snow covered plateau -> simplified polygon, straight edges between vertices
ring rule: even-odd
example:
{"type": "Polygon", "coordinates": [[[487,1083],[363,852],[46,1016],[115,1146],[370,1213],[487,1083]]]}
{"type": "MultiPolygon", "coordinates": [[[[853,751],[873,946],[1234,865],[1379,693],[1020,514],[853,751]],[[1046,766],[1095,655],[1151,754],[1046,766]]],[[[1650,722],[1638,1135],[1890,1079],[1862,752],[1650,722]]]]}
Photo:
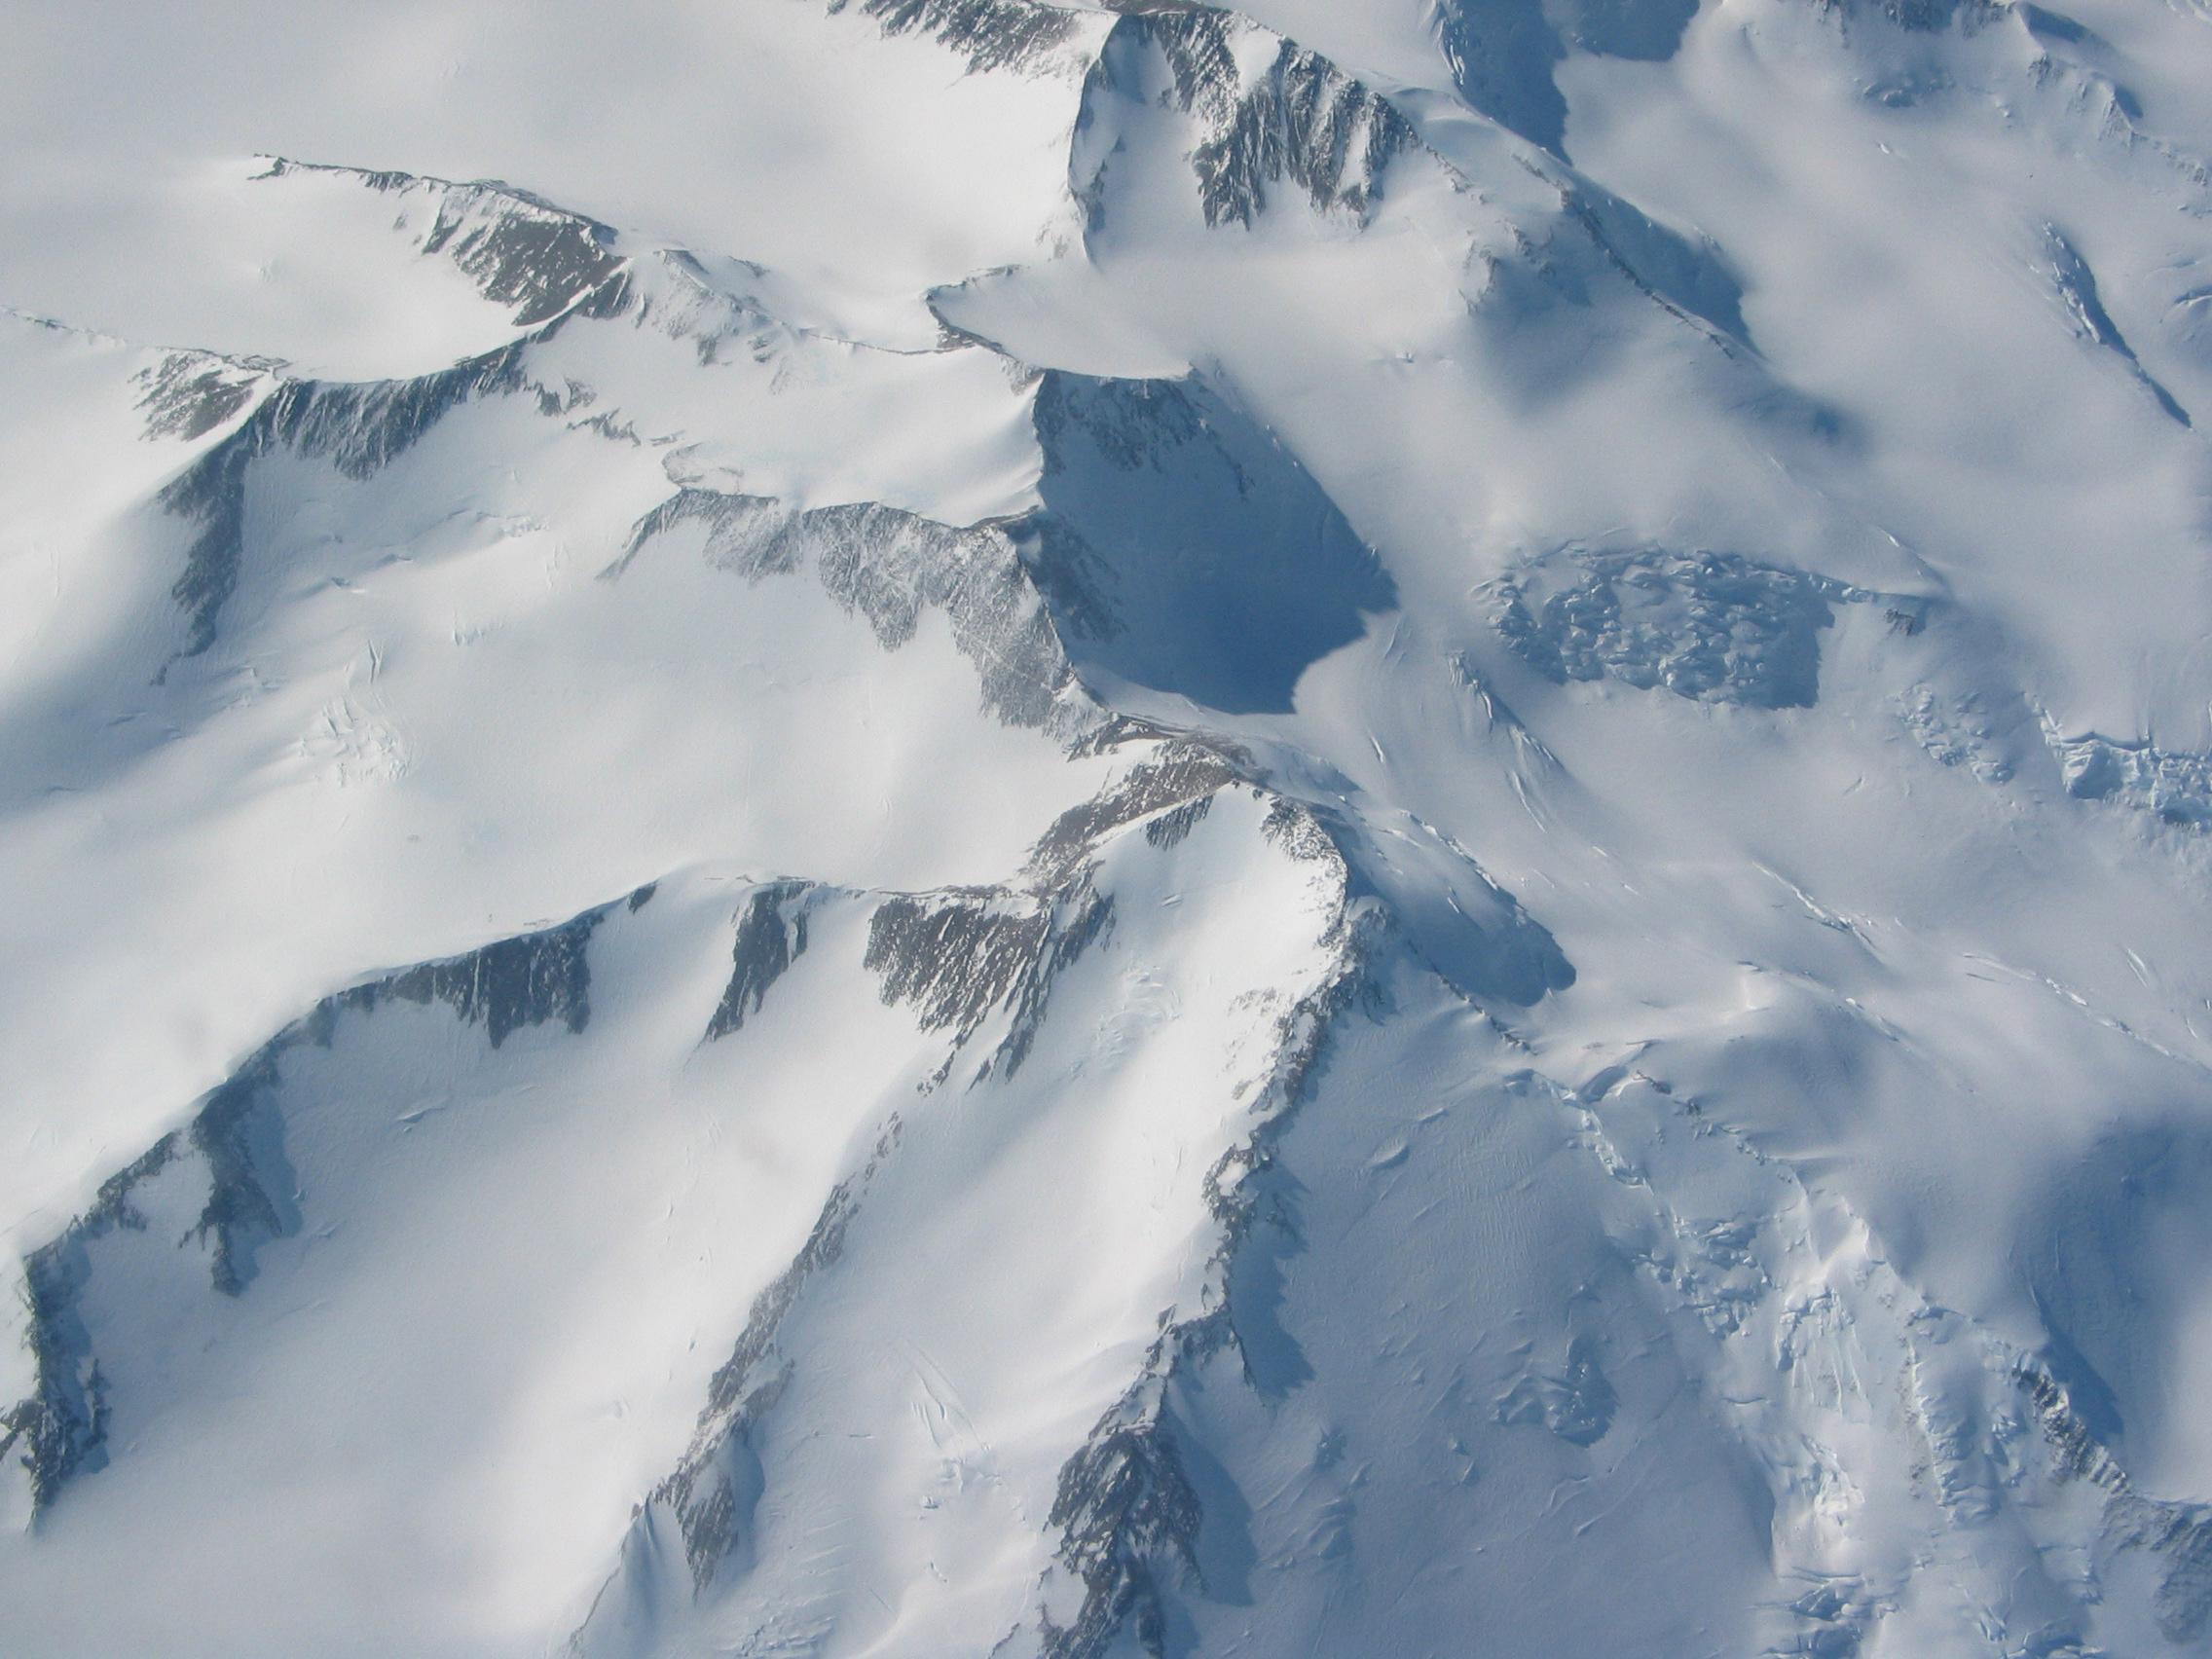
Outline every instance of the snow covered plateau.
{"type": "Polygon", "coordinates": [[[369,0],[359,5],[0,6],[0,1654],[13,1659],[2128,1659],[2212,1655],[2212,2],[2193,0],[369,0]]]}

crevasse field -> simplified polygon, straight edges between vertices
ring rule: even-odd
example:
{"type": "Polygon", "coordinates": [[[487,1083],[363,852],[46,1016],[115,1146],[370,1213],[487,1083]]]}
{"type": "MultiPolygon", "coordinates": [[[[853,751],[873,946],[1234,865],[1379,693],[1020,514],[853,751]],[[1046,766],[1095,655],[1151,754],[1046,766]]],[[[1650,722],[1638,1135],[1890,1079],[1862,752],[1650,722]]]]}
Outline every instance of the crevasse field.
{"type": "Polygon", "coordinates": [[[2157,0],[1254,0],[1230,8],[944,0],[31,6],[0,13],[0,1648],[12,1659],[2132,1659],[2212,1654],[2212,7],[2157,0]]]}

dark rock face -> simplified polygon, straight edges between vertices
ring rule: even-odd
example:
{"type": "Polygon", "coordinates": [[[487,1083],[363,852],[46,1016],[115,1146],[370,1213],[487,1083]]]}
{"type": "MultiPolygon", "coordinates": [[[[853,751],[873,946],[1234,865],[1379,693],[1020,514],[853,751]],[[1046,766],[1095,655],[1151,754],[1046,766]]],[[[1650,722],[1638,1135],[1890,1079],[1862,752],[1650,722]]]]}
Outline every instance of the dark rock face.
{"type": "MultiPolygon", "coordinates": [[[[1197,120],[1201,135],[1190,158],[1208,225],[1249,224],[1269,203],[1271,187],[1287,184],[1305,195],[1317,209],[1366,215],[1391,160],[1419,146],[1411,126],[1386,101],[1325,58],[1281,40],[1265,69],[1248,79],[1237,65],[1236,42],[1254,26],[1227,12],[1192,6],[1129,13],[1117,23],[1092,73],[1091,92],[1146,98],[1152,78],[1164,69],[1169,104],[1197,120]]],[[[1099,224],[1105,189],[1104,168],[1078,188],[1099,224]]]]}
{"type": "Polygon", "coordinates": [[[767,992],[807,947],[806,901],[816,890],[810,882],[788,881],[767,884],[755,890],[738,918],[732,955],[732,976],[705,1035],[711,1042],[741,1028],[748,1014],[759,1012],[767,992]]]}
{"type": "Polygon", "coordinates": [[[1034,885],[1048,889],[1065,879],[1102,837],[1118,828],[1171,807],[1176,810],[1147,826],[1147,834],[1153,845],[1165,848],[1182,839],[1204,814],[1214,793],[1239,780],[1238,753],[1192,742],[1166,744],[1155,760],[1138,766],[1094,797],[1063,812],[1035,846],[1024,873],[1034,885]],[[1174,830],[1160,829],[1170,816],[1178,821],[1174,830]]]}
{"type": "Polygon", "coordinates": [[[236,589],[245,550],[245,515],[254,463],[278,452],[328,461],[347,478],[369,479],[416,444],[452,410],[469,399],[522,389],[520,343],[418,379],[350,385],[287,381],[240,426],[163,490],[158,499],[164,510],[201,525],[171,594],[189,617],[190,637],[183,655],[198,655],[213,645],[222,609],[236,589]]]}
{"type": "Polygon", "coordinates": [[[302,173],[344,176],[383,194],[421,192],[436,197],[435,217],[418,244],[424,255],[445,257],[472,280],[488,301],[516,308],[512,320],[517,327],[535,327],[556,317],[608,279],[624,261],[612,249],[614,231],[587,217],[556,206],[532,194],[498,181],[456,182],[401,172],[307,164],[277,158],[260,177],[268,180],[302,173]]]}
{"type": "Polygon", "coordinates": [[[1005,530],[992,524],[961,529],[871,501],[799,511],[767,498],[685,488],[637,522],[616,572],[652,540],[688,525],[704,526],[706,559],[754,582],[813,566],[826,590],[844,609],[864,615],[884,649],[898,649],[913,638],[924,608],[941,608],[950,619],[955,645],[979,670],[984,704],[1009,724],[1043,727],[1054,724],[1073,676],[1051,618],[1005,530]]]}
{"type": "Polygon", "coordinates": [[[1097,893],[1084,868],[1049,895],[1018,898],[994,890],[895,896],[883,902],[872,914],[865,965],[883,977],[883,1001],[914,1005],[925,1029],[951,1029],[955,1047],[939,1075],[947,1075],[959,1051],[992,1014],[1004,1009],[1012,1014],[1008,1031],[977,1075],[1012,1077],[1028,1054],[1056,978],[1108,931],[1113,919],[1113,898],[1097,893]]]}
{"type": "Polygon", "coordinates": [[[571,1034],[581,1033],[588,1022],[590,975],[586,948],[611,906],[591,910],[557,928],[502,940],[466,955],[420,966],[345,993],[336,1003],[341,1008],[372,1013],[383,1002],[398,1000],[419,1004],[444,1002],[468,1024],[485,1024],[490,1045],[497,1049],[512,1031],[560,1019],[571,1034]]]}
{"type": "Polygon", "coordinates": [[[1203,115],[1215,129],[1192,156],[1208,224],[1248,223],[1266,204],[1268,185],[1281,180],[1301,188],[1316,207],[1365,212],[1383,169],[1394,157],[1417,146],[1411,127],[1385,101],[1319,56],[1285,40],[1257,81],[1240,89],[1231,54],[1227,14],[1196,10],[1149,15],[1124,26],[1145,28],[1166,57],[1183,109],[1203,115]]]}
{"type": "Polygon", "coordinates": [[[233,419],[249,404],[267,374],[275,370],[276,364],[252,359],[234,359],[198,351],[168,352],[157,368],[141,371],[136,379],[143,390],[137,406],[146,418],[146,436],[195,440],[233,419]]]}
{"type": "Polygon", "coordinates": [[[1196,1544],[1203,1512],[1187,1473],[1158,1383],[1149,1377],[1099,1419],[1088,1440],[1062,1468],[1049,1523],[1062,1533],[1058,1556],[1084,1585],[1084,1599],[1073,1622],[1062,1628],[1045,1620],[1043,1650],[1048,1659],[1102,1659],[1125,1629],[1154,1659],[1165,1652],[1166,1620],[1160,1578],[1166,1573],[1197,1575],[1196,1544]]]}
{"type": "Polygon", "coordinates": [[[896,896],[881,903],[871,918],[866,966],[882,976],[885,1002],[914,1004],[925,1029],[950,1029],[963,1042],[1013,996],[1030,969],[1050,924],[1045,914],[984,889],[972,895],[896,896]]]}
{"type": "MultiPolygon", "coordinates": [[[[970,72],[1033,68],[1068,43],[1080,27],[1079,14],[1026,0],[861,0],[859,11],[877,21],[887,35],[920,34],[967,57],[970,72]]],[[[850,0],[830,0],[831,13],[845,10],[850,0]]]]}
{"type": "Polygon", "coordinates": [[[450,190],[441,204],[437,222],[422,244],[424,254],[446,253],[461,270],[474,278],[487,299],[517,308],[512,321],[519,327],[536,326],[562,313],[583,295],[599,287],[622,262],[607,245],[613,233],[590,221],[526,200],[500,204],[501,210],[486,215],[475,198],[488,193],[481,186],[450,190]]]}
{"type": "Polygon", "coordinates": [[[1185,802],[1155,818],[1145,826],[1145,834],[1150,845],[1165,850],[1180,844],[1206,815],[1211,803],[1211,795],[1185,802]]]}

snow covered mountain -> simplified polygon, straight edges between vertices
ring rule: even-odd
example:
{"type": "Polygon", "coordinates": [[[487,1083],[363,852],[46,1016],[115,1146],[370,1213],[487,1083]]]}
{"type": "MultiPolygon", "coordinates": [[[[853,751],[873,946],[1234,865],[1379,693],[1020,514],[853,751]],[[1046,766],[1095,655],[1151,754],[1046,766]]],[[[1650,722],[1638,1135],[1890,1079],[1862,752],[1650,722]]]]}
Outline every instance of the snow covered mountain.
{"type": "Polygon", "coordinates": [[[97,7],[11,17],[0,286],[0,1210],[17,1282],[0,1349],[0,1647],[26,1657],[1190,1659],[2212,1655],[2212,15],[2190,0],[1464,0],[1086,7],[1034,0],[744,0],[662,9],[392,3],[325,14],[227,2],[203,14],[97,7]]]}

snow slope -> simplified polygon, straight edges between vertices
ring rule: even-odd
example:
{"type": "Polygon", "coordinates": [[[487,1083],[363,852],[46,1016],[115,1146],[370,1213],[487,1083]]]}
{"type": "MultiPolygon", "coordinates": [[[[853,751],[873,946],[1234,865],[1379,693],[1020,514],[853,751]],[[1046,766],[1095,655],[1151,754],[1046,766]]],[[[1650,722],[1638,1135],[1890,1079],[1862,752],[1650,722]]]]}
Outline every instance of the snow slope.
{"type": "Polygon", "coordinates": [[[2212,419],[2212,18],[2189,5],[1751,1],[1072,9],[1030,0],[746,0],[633,18],[576,6],[64,12],[12,20],[0,404],[0,1214],[19,1274],[0,1374],[0,1595],[12,1653],[1110,1658],[1307,1654],[1987,1656],[2212,1653],[2212,693],[2202,420],[2212,419]]]}

